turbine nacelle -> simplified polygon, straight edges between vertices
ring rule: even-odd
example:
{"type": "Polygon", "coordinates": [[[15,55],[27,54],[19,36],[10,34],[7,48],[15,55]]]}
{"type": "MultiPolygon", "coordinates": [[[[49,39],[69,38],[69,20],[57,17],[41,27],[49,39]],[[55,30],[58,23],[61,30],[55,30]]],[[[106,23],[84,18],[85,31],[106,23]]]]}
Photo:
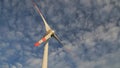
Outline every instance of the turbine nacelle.
{"type": "Polygon", "coordinates": [[[34,44],[34,46],[38,46],[42,43],[45,42],[52,37],[54,37],[55,33],[55,31],[53,30],[49,30],[45,36],[43,36],[43,38],[34,44]]]}

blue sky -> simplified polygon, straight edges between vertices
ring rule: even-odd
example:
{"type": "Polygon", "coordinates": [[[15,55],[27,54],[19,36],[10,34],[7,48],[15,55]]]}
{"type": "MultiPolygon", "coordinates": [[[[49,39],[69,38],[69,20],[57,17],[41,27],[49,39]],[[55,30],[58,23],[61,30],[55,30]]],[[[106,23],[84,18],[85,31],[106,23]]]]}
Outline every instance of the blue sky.
{"type": "MultiPolygon", "coordinates": [[[[50,39],[49,44],[49,53],[48,68],[120,68],[120,1],[118,0],[56,0],[35,0],[38,6],[41,10],[48,23],[56,32],[62,41],[64,45],[63,47],[53,38],[50,39]]],[[[42,20],[34,8],[31,0],[0,0],[0,68],[41,68],[42,59],[44,43],[42,45],[38,47],[34,47],[34,43],[40,39],[45,33],[45,30],[44,25],[42,20]]]]}

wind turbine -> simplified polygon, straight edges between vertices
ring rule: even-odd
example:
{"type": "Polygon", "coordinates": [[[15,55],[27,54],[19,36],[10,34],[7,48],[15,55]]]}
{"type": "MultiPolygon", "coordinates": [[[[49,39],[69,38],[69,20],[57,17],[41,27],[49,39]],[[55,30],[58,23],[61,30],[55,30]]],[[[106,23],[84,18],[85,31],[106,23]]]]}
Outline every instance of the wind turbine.
{"type": "Polygon", "coordinates": [[[46,43],[44,47],[44,52],[42,64],[42,68],[47,68],[48,63],[47,65],[48,61],[48,47],[49,49],[48,40],[52,37],[54,37],[58,42],[62,44],[60,40],[57,35],[56,35],[54,30],[50,28],[50,27],[47,23],[44,17],[41,12],[37,6],[35,2],[33,2],[33,4],[37,12],[38,12],[42,19],[44,23],[46,31],[46,34],[41,38],[43,39],[41,39],[33,45],[35,46],[39,46],[41,43],[45,42],[46,43]]]}

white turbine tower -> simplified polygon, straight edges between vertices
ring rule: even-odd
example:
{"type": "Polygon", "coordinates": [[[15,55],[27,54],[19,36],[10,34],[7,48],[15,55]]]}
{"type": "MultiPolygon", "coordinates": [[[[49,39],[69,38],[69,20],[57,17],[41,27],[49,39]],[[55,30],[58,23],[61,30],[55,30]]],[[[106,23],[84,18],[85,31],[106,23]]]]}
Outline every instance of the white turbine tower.
{"type": "Polygon", "coordinates": [[[60,40],[55,33],[53,29],[51,29],[49,25],[47,23],[45,19],[37,6],[36,3],[33,2],[33,4],[37,12],[38,12],[42,19],[44,23],[46,31],[46,34],[41,38],[43,39],[41,39],[33,45],[38,46],[42,43],[45,42],[46,43],[44,47],[44,53],[42,63],[42,68],[47,68],[48,66],[48,48],[49,48],[48,44],[48,40],[52,37],[54,37],[58,42],[62,44],[60,40]]]}

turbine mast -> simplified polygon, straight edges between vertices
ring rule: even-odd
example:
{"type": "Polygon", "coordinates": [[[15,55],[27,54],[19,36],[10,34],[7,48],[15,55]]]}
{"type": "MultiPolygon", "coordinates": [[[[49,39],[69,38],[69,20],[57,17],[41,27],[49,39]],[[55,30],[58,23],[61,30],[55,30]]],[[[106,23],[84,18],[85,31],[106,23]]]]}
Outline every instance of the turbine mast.
{"type": "Polygon", "coordinates": [[[48,50],[49,46],[48,45],[48,41],[45,45],[44,49],[44,53],[42,63],[42,68],[47,68],[48,66],[48,50]]]}

